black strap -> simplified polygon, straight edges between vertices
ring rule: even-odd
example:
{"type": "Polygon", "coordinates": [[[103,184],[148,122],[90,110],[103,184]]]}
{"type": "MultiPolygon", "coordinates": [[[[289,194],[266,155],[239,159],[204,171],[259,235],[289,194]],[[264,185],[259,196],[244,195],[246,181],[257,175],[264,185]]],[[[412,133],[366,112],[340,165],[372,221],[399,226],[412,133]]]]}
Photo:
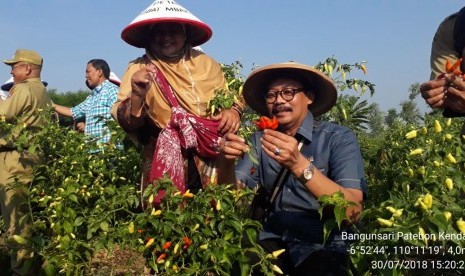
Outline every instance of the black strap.
{"type": "MultiPolygon", "coordinates": [[[[265,213],[264,217],[265,219],[268,215],[274,204],[274,202],[278,194],[282,191],[283,187],[284,180],[288,177],[289,173],[288,169],[282,168],[280,172],[277,177],[273,186],[274,187],[273,192],[269,201],[268,207],[265,209],[265,213]]],[[[304,142],[304,138],[302,137],[299,142],[298,147],[300,152],[304,142]]]]}

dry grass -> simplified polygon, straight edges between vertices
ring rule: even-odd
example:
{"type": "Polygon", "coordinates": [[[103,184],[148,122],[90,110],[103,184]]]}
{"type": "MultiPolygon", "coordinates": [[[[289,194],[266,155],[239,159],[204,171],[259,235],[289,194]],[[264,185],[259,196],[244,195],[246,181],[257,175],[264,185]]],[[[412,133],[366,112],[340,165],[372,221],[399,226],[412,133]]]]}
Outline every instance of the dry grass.
{"type": "Polygon", "coordinates": [[[89,275],[100,276],[115,275],[151,275],[145,271],[145,260],[143,256],[139,253],[131,249],[124,249],[116,247],[110,251],[106,250],[101,250],[95,254],[91,261],[89,275]]]}

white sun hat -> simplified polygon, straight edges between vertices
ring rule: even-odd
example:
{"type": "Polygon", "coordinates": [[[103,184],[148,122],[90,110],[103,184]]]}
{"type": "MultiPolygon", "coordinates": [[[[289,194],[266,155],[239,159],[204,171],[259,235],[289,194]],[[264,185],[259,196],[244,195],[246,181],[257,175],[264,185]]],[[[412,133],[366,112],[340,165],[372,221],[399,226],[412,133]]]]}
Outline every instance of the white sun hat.
{"type": "Polygon", "coordinates": [[[8,98],[9,94],[10,93],[2,90],[0,90],[0,99],[2,100],[6,100],[8,98]]]}
{"type": "Polygon", "coordinates": [[[200,46],[196,46],[192,48],[196,50],[204,53],[205,52],[200,46]]]}
{"type": "Polygon", "coordinates": [[[169,22],[175,22],[183,24],[186,26],[186,33],[188,42],[193,46],[197,46],[203,44],[211,38],[212,34],[211,28],[186,9],[172,0],[156,0],[136,17],[128,26],[124,28],[121,34],[122,39],[129,44],[139,48],[145,48],[147,44],[147,39],[150,38],[150,28],[153,24],[169,22]]]}
{"type": "Polygon", "coordinates": [[[120,86],[121,81],[119,77],[113,72],[110,72],[109,79],[109,81],[118,86],[120,86]]]}

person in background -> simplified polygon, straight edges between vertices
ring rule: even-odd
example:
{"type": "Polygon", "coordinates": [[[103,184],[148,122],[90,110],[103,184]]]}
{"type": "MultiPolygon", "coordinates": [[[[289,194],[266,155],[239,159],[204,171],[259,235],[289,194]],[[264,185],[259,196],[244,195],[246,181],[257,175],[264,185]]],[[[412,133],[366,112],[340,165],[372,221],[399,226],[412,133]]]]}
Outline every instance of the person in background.
{"type": "MultiPolygon", "coordinates": [[[[32,173],[33,167],[41,162],[39,154],[31,153],[26,150],[18,151],[6,133],[0,133],[0,202],[1,212],[8,238],[12,239],[13,235],[18,235],[27,238],[30,234],[31,219],[28,204],[28,189],[33,177],[32,173]]],[[[11,71],[14,81],[14,85],[10,91],[10,96],[5,100],[0,102],[0,116],[8,122],[26,126],[27,130],[33,133],[44,126],[44,122],[38,111],[51,107],[52,102],[47,95],[45,87],[40,78],[43,62],[42,58],[36,51],[21,49],[17,49],[12,60],[4,60],[4,63],[11,67],[11,71]]],[[[33,252],[25,249],[20,249],[11,257],[11,267],[13,275],[35,275],[38,269],[32,263],[33,252]]]]}
{"type": "MultiPolygon", "coordinates": [[[[74,120],[74,128],[78,131],[84,133],[85,133],[85,119],[87,119],[83,116],[74,120]]],[[[121,81],[117,75],[113,72],[110,72],[110,74],[108,80],[115,85],[119,87],[121,82],[121,81]]],[[[86,82],[86,86],[90,89],[92,90],[93,89],[89,86],[87,80],[86,82]]]]}
{"type": "Polygon", "coordinates": [[[9,92],[14,83],[13,80],[12,76],[11,78],[6,81],[1,87],[0,94],[0,101],[5,100],[9,97],[9,92]]]}
{"type": "MultiPolygon", "coordinates": [[[[0,100],[6,100],[10,95],[10,93],[9,93],[14,84],[14,80],[13,77],[10,77],[2,86],[1,84],[0,96],[0,100]]],[[[42,84],[43,83],[46,88],[48,84],[48,83],[42,80],[42,84]]]]}
{"type": "Polygon", "coordinates": [[[76,106],[71,108],[59,105],[54,103],[53,107],[56,112],[61,115],[71,117],[75,120],[85,117],[85,124],[78,127],[84,128],[84,133],[89,136],[89,138],[94,139],[99,143],[105,143],[109,142],[111,135],[106,123],[107,120],[111,119],[110,111],[112,106],[117,101],[118,86],[109,81],[110,73],[110,68],[106,61],[102,59],[92,59],[87,63],[86,70],[86,84],[92,91],[90,95],[81,103],[76,106]]]}
{"type": "MultiPolygon", "coordinates": [[[[212,35],[211,28],[174,1],[157,0],[131,22],[122,32],[122,39],[129,44],[145,50],[145,55],[130,62],[122,79],[118,100],[112,110],[112,115],[127,132],[134,136],[143,146],[143,177],[141,188],[145,189],[146,185],[168,173],[175,186],[182,192],[188,189],[193,192],[215,181],[215,164],[220,137],[226,133],[238,131],[243,106],[239,102],[215,115],[209,114],[207,108],[208,101],[214,97],[216,89],[226,89],[226,82],[220,64],[206,54],[192,48],[208,41],[212,35]]],[[[155,199],[157,203],[161,196],[155,199]]]]}
{"type": "Polygon", "coordinates": [[[430,80],[421,84],[420,89],[422,96],[430,107],[434,108],[443,109],[443,115],[446,117],[452,117],[465,116],[465,83],[462,77],[454,75],[453,72],[446,73],[446,62],[453,64],[462,59],[459,68],[461,72],[465,72],[465,63],[463,60],[465,53],[465,7],[459,11],[445,18],[438,27],[433,40],[430,60],[431,72],[430,80]]]}
{"type": "Polygon", "coordinates": [[[367,192],[363,161],[359,145],[353,132],[347,128],[333,123],[315,120],[316,117],[330,110],[336,102],[338,92],[332,81],[319,71],[309,66],[293,62],[287,62],[260,67],[252,72],[245,81],[243,91],[245,101],[251,108],[262,116],[275,117],[278,123],[277,130],[267,129],[254,133],[251,137],[249,146],[243,138],[233,133],[225,134],[220,147],[218,181],[222,183],[233,183],[240,187],[244,185],[252,189],[259,184],[270,199],[276,190],[276,197],[268,202],[271,206],[263,221],[263,229],[259,234],[259,244],[270,253],[281,248],[287,250],[279,257],[277,265],[288,275],[345,275],[348,268],[347,242],[341,238],[341,231],[348,231],[343,225],[342,230],[334,229],[324,244],[323,237],[323,228],[324,218],[320,220],[318,199],[322,196],[342,192],[346,200],[357,204],[346,210],[347,222],[355,222],[362,211],[362,202],[367,192]],[[248,151],[259,160],[259,165],[253,162],[248,151]]]}

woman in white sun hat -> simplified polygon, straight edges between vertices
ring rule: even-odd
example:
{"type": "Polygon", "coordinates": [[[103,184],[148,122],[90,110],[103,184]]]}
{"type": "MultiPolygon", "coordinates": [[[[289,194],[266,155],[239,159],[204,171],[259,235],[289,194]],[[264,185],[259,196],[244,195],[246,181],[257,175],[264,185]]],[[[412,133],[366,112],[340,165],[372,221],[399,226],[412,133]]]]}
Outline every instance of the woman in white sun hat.
{"type": "MultiPolygon", "coordinates": [[[[129,63],[127,70],[122,78],[118,100],[113,107],[112,115],[128,133],[135,134],[143,146],[143,175],[142,188],[167,173],[181,193],[188,189],[192,191],[215,181],[215,164],[220,137],[229,132],[236,132],[239,128],[242,105],[238,102],[232,108],[211,116],[212,120],[208,120],[207,105],[208,101],[213,98],[217,89],[225,89],[226,83],[220,64],[204,53],[192,48],[208,41],[212,35],[211,28],[174,1],[157,0],[136,17],[122,32],[122,39],[130,45],[145,49],[145,55],[129,63]]],[[[161,196],[156,198],[156,205],[159,201],[161,196]]]]}

